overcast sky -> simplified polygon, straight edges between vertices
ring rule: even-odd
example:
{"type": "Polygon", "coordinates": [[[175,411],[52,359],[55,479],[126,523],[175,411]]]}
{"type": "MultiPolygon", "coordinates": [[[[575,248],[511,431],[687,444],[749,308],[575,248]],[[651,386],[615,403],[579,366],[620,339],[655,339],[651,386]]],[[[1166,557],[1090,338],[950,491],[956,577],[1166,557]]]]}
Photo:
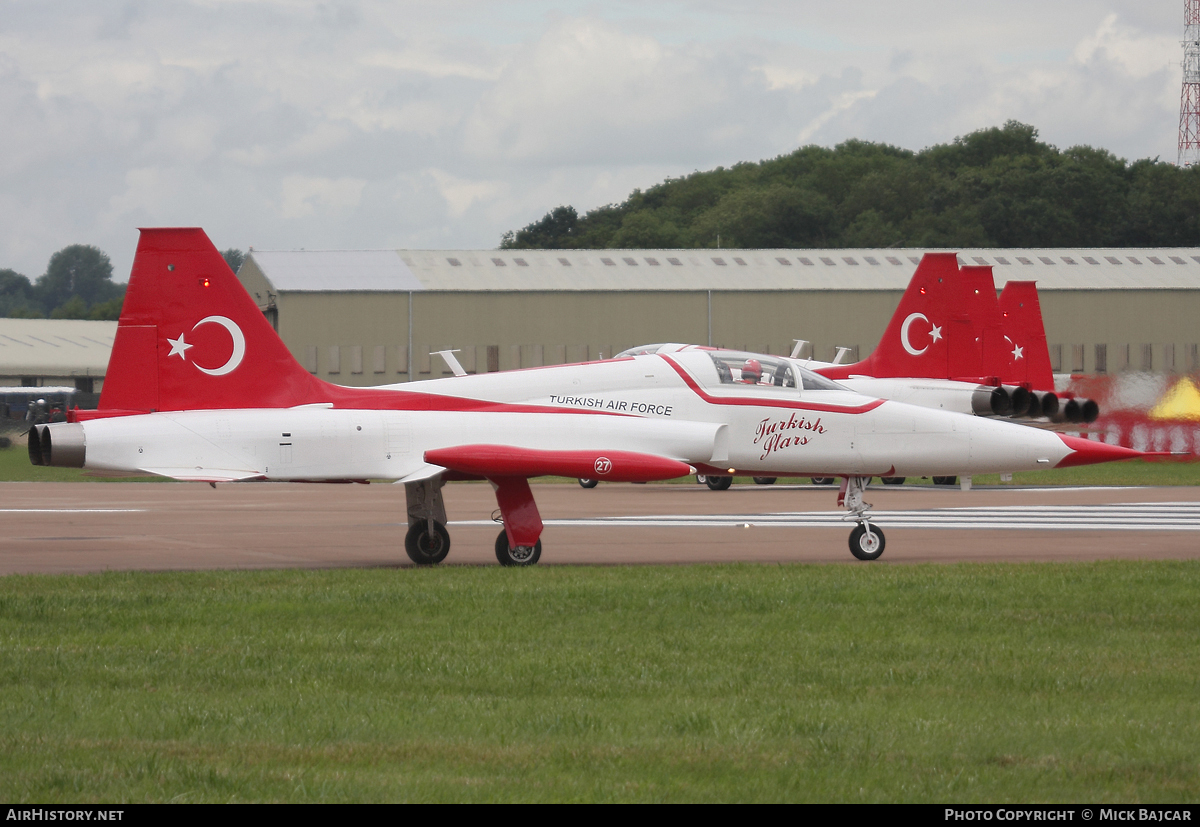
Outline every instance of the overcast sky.
{"type": "Polygon", "coordinates": [[[37,278],[53,252],[71,243],[95,244],[112,256],[117,281],[126,281],[139,226],[202,225],[221,249],[486,248],[561,203],[586,211],[675,175],[775,156],[811,143],[830,146],[853,137],[916,150],[1011,118],[1035,125],[1043,139],[1063,148],[1085,142],[1129,159],[1176,156],[1184,0],[939,1],[641,0],[634,2],[217,0],[0,0],[0,264],[37,278]]]}

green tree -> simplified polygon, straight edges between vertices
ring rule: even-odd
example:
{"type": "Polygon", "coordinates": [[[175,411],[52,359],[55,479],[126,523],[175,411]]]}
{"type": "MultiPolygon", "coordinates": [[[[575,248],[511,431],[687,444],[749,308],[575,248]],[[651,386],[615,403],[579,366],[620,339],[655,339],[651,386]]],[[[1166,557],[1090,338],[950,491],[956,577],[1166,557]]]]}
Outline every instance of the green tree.
{"type": "Polygon", "coordinates": [[[245,253],[238,249],[234,248],[230,248],[220,253],[232,271],[236,274],[245,260],[245,253]]]}
{"type": "Polygon", "coordinates": [[[54,309],[50,314],[50,318],[55,319],[87,319],[89,316],[89,309],[86,303],[81,296],[76,295],[71,297],[66,301],[54,309]]]}
{"type": "Polygon", "coordinates": [[[954,247],[1025,246],[1188,246],[1200,244],[1200,168],[1181,169],[1152,159],[1129,163],[1104,150],[1080,145],[1063,151],[1040,140],[1035,127],[1010,120],[1002,126],[979,130],[918,152],[853,139],[831,148],[807,146],[773,159],[718,168],[664,181],[645,190],[634,190],[624,202],[597,208],[580,217],[572,207],[560,207],[516,233],[506,233],[501,246],[557,248],[660,247],[717,247],[769,247],[924,246],[954,247]]]}
{"type": "MultiPolygon", "coordinates": [[[[35,294],[44,306],[52,312],[77,296],[87,309],[98,303],[105,302],[121,295],[121,288],[112,282],[112,266],[108,256],[92,245],[71,245],[57,252],[51,257],[45,274],[39,277],[34,287],[35,294]]],[[[60,318],[78,318],[70,316],[60,316],[60,318]]]]}
{"type": "Polygon", "coordinates": [[[34,298],[32,284],[27,277],[10,269],[1,269],[0,274],[0,317],[38,317],[44,314],[34,298]]]}
{"type": "Polygon", "coordinates": [[[500,247],[507,249],[530,248],[563,248],[568,246],[578,222],[577,210],[570,206],[559,206],[539,220],[528,225],[515,234],[507,233],[500,247]]]}

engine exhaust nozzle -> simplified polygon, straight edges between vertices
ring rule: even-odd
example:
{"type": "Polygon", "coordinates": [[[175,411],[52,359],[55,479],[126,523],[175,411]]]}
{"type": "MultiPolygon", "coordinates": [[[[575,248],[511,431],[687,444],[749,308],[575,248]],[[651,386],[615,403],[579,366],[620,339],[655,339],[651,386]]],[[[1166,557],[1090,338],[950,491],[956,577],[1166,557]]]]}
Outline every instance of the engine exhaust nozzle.
{"type": "Polygon", "coordinates": [[[55,423],[47,425],[38,425],[29,433],[29,454],[31,463],[35,465],[78,468],[84,467],[86,450],[84,426],[78,423],[55,423]]]}
{"type": "Polygon", "coordinates": [[[1006,416],[1011,413],[1012,407],[1008,392],[1002,387],[981,385],[972,393],[972,410],[975,415],[984,416],[1006,416]]]}

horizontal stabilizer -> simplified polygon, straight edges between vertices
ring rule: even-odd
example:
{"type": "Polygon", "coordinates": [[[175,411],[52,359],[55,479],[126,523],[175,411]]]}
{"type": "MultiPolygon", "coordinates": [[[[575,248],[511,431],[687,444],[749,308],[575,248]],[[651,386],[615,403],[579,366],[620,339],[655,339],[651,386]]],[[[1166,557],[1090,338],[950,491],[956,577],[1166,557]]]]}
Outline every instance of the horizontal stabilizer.
{"type": "Polygon", "coordinates": [[[487,477],[529,477],[550,475],[620,482],[642,482],[672,479],[694,473],[692,466],[674,459],[654,455],[623,451],[578,450],[574,451],[532,449],[501,445],[465,445],[425,451],[424,458],[426,462],[463,473],[487,477]]]}

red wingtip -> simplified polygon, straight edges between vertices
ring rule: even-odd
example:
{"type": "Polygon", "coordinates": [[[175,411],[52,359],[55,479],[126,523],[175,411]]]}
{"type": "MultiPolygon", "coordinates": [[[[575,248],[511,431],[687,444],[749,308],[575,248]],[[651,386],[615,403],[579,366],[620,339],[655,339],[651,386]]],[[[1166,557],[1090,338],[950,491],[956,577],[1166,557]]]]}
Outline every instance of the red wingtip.
{"type": "Polygon", "coordinates": [[[1144,457],[1148,455],[1144,452],[1087,439],[1059,434],[1060,439],[1073,451],[1054,467],[1062,468],[1144,457]]]}

